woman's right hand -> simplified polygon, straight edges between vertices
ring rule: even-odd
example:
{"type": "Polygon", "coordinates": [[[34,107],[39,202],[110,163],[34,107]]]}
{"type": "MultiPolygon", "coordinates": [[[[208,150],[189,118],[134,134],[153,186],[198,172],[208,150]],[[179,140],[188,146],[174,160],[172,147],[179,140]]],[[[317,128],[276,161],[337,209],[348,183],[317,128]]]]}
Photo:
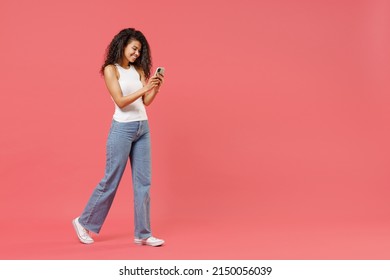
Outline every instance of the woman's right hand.
{"type": "Polygon", "coordinates": [[[148,81],[146,85],[145,86],[147,91],[149,91],[153,89],[155,87],[159,86],[161,82],[161,78],[160,78],[157,76],[152,76],[148,81]]]}

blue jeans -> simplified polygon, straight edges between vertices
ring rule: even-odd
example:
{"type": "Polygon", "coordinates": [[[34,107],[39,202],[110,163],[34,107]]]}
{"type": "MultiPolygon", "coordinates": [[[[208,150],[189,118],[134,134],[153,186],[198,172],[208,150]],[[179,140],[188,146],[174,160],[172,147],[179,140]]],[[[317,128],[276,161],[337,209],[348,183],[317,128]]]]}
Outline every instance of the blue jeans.
{"type": "Polygon", "coordinates": [[[99,233],[111,206],[128,160],[129,158],[131,164],[134,195],[134,208],[135,238],[147,238],[151,236],[150,221],[150,196],[151,174],[151,164],[150,135],[148,121],[139,121],[123,123],[113,120],[111,126],[106,147],[106,165],[104,178],[102,179],[94,190],[84,210],[79,219],[81,225],[92,232],[99,233]]]}

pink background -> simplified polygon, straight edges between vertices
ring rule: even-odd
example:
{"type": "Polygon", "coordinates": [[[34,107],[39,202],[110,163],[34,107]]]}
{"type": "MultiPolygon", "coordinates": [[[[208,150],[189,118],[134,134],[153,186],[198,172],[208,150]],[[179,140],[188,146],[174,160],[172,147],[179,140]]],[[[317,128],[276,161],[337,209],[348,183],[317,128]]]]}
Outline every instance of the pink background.
{"type": "Polygon", "coordinates": [[[390,254],[390,129],[390,2],[385,0],[260,1],[256,0],[200,1],[101,1],[1,0],[0,5],[0,59],[1,63],[0,214],[0,259],[390,259],[390,254]],[[105,49],[114,35],[124,27],[134,27],[143,31],[151,44],[155,67],[166,66],[166,82],[156,101],[148,110],[152,134],[153,161],[152,224],[154,234],[167,242],[163,248],[138,247],[132,243],[133,220],[130,172],[126,172],[106,223],[93,246],[83,246],[77,240],[70,221],[81,212],[93,189],[104,173],[105,143],[113,111],[113,105],[99,72],[105,49]]]}

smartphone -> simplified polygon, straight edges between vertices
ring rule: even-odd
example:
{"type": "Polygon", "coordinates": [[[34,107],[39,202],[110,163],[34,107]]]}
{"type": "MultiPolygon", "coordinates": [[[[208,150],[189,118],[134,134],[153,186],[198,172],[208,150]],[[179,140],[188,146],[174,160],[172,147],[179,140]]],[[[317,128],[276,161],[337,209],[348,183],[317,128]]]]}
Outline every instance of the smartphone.
{"type": "Polygon", "coordinates": [[[157,67],[157,68],[154,75],[157,76],[155,75],[160,74],[162,76],[164,76],[165,70],[165,68],[163,67],[157,67]]]}

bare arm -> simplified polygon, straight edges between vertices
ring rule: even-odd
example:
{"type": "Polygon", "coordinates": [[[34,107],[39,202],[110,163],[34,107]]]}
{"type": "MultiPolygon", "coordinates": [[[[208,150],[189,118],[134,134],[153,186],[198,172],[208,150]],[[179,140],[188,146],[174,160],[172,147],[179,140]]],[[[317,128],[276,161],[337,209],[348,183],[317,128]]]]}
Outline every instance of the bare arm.
{"type": "Polygon", "coordinates": [[[118,80],[117,72],[116,71],[115,66],[111,65],[107,65],[104,70],[104,78],[106,86],[112,97],[115,102],[120,109],[132,103],[139,98],[143,96],[157,86],[158,82],[156,81],[150,81],[150,83],[145,84],[144,87],[133,93],[126,96],[123,96],[118,80]]]}

